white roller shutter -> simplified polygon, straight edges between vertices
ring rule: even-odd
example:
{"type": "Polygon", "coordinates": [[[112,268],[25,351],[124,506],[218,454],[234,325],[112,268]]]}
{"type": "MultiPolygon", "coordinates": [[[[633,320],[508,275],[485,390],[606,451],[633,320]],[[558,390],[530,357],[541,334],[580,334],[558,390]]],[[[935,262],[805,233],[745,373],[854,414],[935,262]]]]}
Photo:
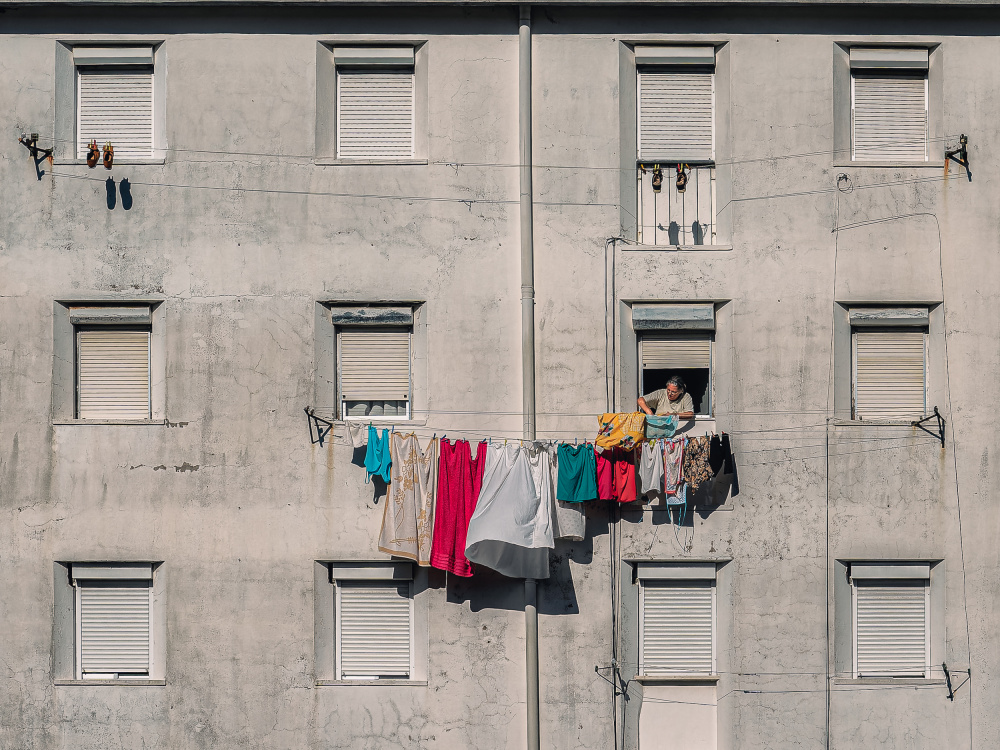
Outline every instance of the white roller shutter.
{"type": "Polygon", "coordinates": [[[669,582],[643,581],[641,609],[641,673],[648,676],[676,674],[714,674],[714,586],[712,581],[669,582]]]}
{"type": "Polygon", "coordinates": [[[928,643],[928,581],[904,581],[875,584],[855,581],[855,637],[856,675],[861,676],[925,676],[929,660],[928,643]]]}
{"type": "Polygon", "coordinates": [[[414,156],[414,70],[374,70],[337,68],[337,156],[344,158],[408,158],[414,156]]]}
{"type": "Polygon", "coordinates": [[[928,122],[926,76],[878,75],[855,74],[852,79],[853,97],[853,159],[860,161],[926,161],[928,122]]]}
{"type": "Polygon", "coordinates": [[[78,384],[78,417],[82,419],[150,419],[149,353],[150,331],[106,329],[77,331],[78,384]]]}
{"type": "Polygon", "coordinates": [[[672,159],[682,161],[695,161],[712,160],[714,155],[714,73],[707,72],[660,70],[654,68],[638,70],[638,138],[640,159],[672,159]]]}
{"type": "Polygon", "coordinates": [[[701,369],[710,368],[711,358],[711,341],[708,336],[659,335],[655,336],[643,336],[640,340],[640,356],[642,369],[701,369]]]}
{"type": "Polygon", "coordinates": [[[410,333],[406,331],[386,331],[373,327],[368,329],[342,330],[340,336],[340,383],[342,400],[359,401],[408,400],[410,388],[410,333]]]}
{"type": "Polygon", "coordinates": [[[341,679],[409,678],[411,674],[412,602],[409,583],[339,581],[337,585],[337,650],[338,672],[341,679]]]}
{"type": "Polygon", "coordinates": [[[919,418],[925,414],[925,333],[919,330],[881,331],[868,331],[860,330],[855,332],[855,418],[860,419],[877,420],[908,419],[919,418]]]}
{"type": "Polygon", "coordinates": [[[122,586],[79,585],[79,614],[80,666],[82,675],[93,674],[119,674],[148,675],[150,660],[150,589],[148,584],[138,582],[134,585],[122,586]]]}
{"type": "Polygon", "coordinates": [[[78,158],[85,158],[90,140],[96,140],[101,150],[109,140],[114,148],[115,158],[151,158],[153,149],[153,68],[126,69],[113,67],[78,68],[78,158]]]}

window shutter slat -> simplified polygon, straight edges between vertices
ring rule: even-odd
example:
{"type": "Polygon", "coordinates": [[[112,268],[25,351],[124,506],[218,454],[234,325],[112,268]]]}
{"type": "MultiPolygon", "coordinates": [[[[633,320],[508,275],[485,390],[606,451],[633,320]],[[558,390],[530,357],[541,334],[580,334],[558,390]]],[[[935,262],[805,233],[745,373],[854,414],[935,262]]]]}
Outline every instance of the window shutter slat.
{"type": "Polygon", "coordinates": [[[863,161],[925,161],[927,157],[927,135],[928,125],[926,77],[854,75],[853,131],[854,160],[863,161]]]}
{"type": "Polygon", "coordinates": [[[116,158],[151,158],[153,149],[153,73],[151,68],[132,70],[91,68],[78,70],[78,158],[85,158],[90,140],[96,140],[101,149],[108,140],[113,144],[116,158]]]}
{"type": "Polygon", "coordinates": [[[341,679],[366,677],[397,678],[409,678],[411,659],[411,602],[408,583],[374,583],[342,581],[337,584],[340,592],[338,617],[341,679]]]}
{"type": "Polygon", "coordinates": [[[148,419],[150,415],[149,362],[149,331],[104,330],[79,331],[77,337],[79,419],[148,419]]]}
{"type": "Polygon", "coordinates": [[[711,341],[709,337],[656,336],[656,337],[643,336],[640,343],[642,369],[697,369],[710,367],[711,341]]]}
{"type": "Polygon", "coordinates": [[[340,334],[341,399],[353,401],[408,400],[410,387],[410,333],[405,331],[379,331],[345,330],[340,334]]]}
{"type": "Polygon", "coordinates": [[[414,70],[360,70],[359,69],[338,69],[337,112],[338,117],[337,138],[338,157],[353,158],[387,158],[398,157],[409,158],[414,156],[414,70]]]}
{"type": "Polygon", "coordinates": [[[714,74],[709,72],[646,70],[638,70],[639,104],[638,122],[639,159],[671,158],[681,160],[710,160],[714,158],[713,120],[714,104],[714,74]]]}
{"type": "Polygon", "coordinates": [[[921,417],[925,411],[925,334],[920,331],[893,331],[889,332],[857,331],[855,335],[855,412],[858,419],[907,419],[921,417]]]}
{"type": "Polygon", "coordinates": [[[651,582],[643,582],[642,636],[642,671],[644,675],[683,674],[711,674],[713,670],[713,587],[710,581],[681,584],[670,582],[651,582]]]}
{"type": "Polygon", "coordinates": [[[113,673],[148,674],[150,661],[149,586],[138,585],[126,587],[82,586],[80,590],[80,635],[81,669],[83,673],[113,673]]]}
{"type": "Polygon", "coordinates": [[[926,581],[885,585],[856,584],[857,610],[856,654],[858,674],[862,676],[924,676],[927,666],[926,581]]]}

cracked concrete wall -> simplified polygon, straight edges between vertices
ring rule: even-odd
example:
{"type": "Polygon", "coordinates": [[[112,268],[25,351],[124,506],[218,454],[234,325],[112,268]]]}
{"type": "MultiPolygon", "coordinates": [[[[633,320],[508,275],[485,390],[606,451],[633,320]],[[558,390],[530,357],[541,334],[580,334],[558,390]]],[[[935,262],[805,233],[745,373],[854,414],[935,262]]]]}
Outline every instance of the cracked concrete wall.
{"type": "MultiPolygon", "coordinates": [[[[5,636],[0,646],[0,748],[520,748],[524,741],[524,633],[520,584],[486,572],[466,582],[430,574],[427,686],[317,686],[313,669],[313,561],[373,558],[382,509],[338,426],[332,443],[310,446],[301,408],[313,400],[314,311],[317,300],[422,300],[427,329],[427,420],[418,433],[520,435],[516,14],[512,8],[321,9],[171,10],[120,8],[110,15],[68,9],[56,17],[22,7],[0,15],[0,132],[8,135],[0,161],[0,549],[5,636]],[[130,39],[138,34],[162,40],[166,59],[167,155],[165,165],[117,166],[110,177],[132,183],[133,208],[107,210],[105,171],[43,162],[40,182],[16,137],[23,130],[52,134],[58,40],[130,39]],[[385,42],[395,35],[427,39],[428,165],[330,167],[312,164],[316,51],[318,42],[353,34],[385,42]],[[161,297],[166,324],[166,425],[52,425],[50,414],[53,299],[161,297]],[[165,686],[53,685],[53,561],[157,559],[168,569],[165,686]],[[410,200],[349,199],[340,194],[413,196],[410,200]]],[[[830,748],[985,747],[998,730],[992,681],[999,669],[995,471],[990,460],[1000,325],[997,320],[996,171],[988,146],[998,142],[1000,23],[984,10],[958,20],[946,11],[919,10],[900,20],[874,11],[723,9],[537,9],[534,105],[539,435],[589,436],[606,404],[605,310],[633,300],[727,301],[720,340],[732,341],[717,426],[732,433],[740,459],[742,494],[677,530],[660,511],[627,510],[617,525],[606,507],[588,508],[588,540],[555,549],[552,578],[540,587],[542,737],[546,748],[613,747],[611,688],[593,670],[611,661],[611,539],[626,559],[729,559],[720,626],[719,747],[749,749],[826,747],[827,670],[834,664],[833,560],[928,557],[945,560],[945,654],[956,671],[973,666],[973,678],[948,702],[945,687],[829,683],[830,748]],[[620,44],[641,39],[724,42],[730,55],[730,130],[732,246],[689,253],[616,246],[613,279],[605,279],[606,239],[619,234],[620,44]],[[833,45],[859,40],[939,43],[944,65],[944,131],[971,134],[972,183],[958,169],[837,166],[832,158],[833,45]],[[945,447],[909,428],[831,424],[835,302],[943,301],[948,364],[940,408],[950,423],[945,447]],[[855,190],[837,191],[839,172],[849,173],[855,190]]],[[[635,395],[616,380],[616,406],[630,409],[635,395]]],[[[634,715],[626,712],[625,741],[635,746],[634,715]]]]}

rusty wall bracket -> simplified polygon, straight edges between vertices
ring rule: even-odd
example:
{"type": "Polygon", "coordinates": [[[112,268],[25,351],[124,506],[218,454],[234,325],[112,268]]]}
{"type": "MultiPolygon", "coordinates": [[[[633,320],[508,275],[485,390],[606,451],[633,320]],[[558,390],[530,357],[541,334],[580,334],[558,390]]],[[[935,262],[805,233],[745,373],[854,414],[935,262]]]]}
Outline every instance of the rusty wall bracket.
{"type": "Polygon", "coordinates": [[[960,144],[958,148],[946,150],[945,155],[946,163],[949,159],[954,161],[964,168],[970,181],[972,177],[969,163],[967,147],[968,143],[968,138],[966,134],[961,134],[959,141],[960,144]]]}
{"type": "Polygon", "coordinates": [[[935,406],[933,414],[918,420],[912,421],[910,425],[916,427],[940,440],[943,447],[945,443],[945,419],[939,412],[938,407],[935,406]],[[924,425],[931,420],[936,420],[936,431],[932,430],[924,425]]]}
{"type": "Polygon", "coordinates": [[[311,444],[319,444],[322,448],[324,441],[333,429],[334,424],[333,422],[315,414],[314,408],[305,406],[304,411],[306,414],[309,427],[310,439],[311,444]]]}

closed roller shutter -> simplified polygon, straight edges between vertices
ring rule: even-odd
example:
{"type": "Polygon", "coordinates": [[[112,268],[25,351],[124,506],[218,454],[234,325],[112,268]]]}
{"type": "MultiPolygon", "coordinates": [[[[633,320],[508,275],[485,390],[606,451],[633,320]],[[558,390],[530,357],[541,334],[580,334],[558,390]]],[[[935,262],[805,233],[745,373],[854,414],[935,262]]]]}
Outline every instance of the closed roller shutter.
{"type": "Polygon", "coordinates": [[[406,331],[387,331],[374,329],[364,330],[343,330],[340,335],[340,372],[341,396],[343,400],[357,401],[408,400],[410,387],[410,334],[406,331]]]}
{"type": "Polygon", "coordinates": [[[411,667],[411,624],[412,602],[409,583],[374,583],[345,581],[338,583],[338,660],[341,679],[362,678],[409,678],[411,667]]]}
{"type": "Polygon", "coordinates": [[[710,367],[711,355],[711,339],[706,336],[643,336],[640,341],[641,369],[701,369],[710,367]]]}
{"type": "Polygon", "coordinates": [[[638,123],[639,159],[710,160],[714,158],[713,144],[714,74],[709,72],[651,70],[638,71],[639,103],[638,123]]]}
{"type": "Polygon", "coordinates": [[[855,335],[855,417],[859,419],[880,420],[909,419],[922,417],[925,411],[925,334],[921,331],[856,331],[855,335]]]}
{"type": "Polygon", "coordinates": [[[150,614],[149,607],[150,589],[148,585],[139,583],[131,586],[112,586],[82,585],[79,590],[80,614],[80,661],[82,673],[144,674],[149,674],[150,650],[150,614]]]}
{"type": "Polygon", "coordinates": [[[856,582],[856,670],[859,676],[924,676],[927,668],[927,581],[907,581],[885,585],[856,582]]]}
{"type": "Polygon", "coordinates": [[[146,419],[150,418],[149,347],[150,335],[148,331],[101,329],[77,332],[78,379],[78,417],[82,419],[146,419]]]}
{"type": "Polygon", "coordinates": [[[93,138],[103,150],[104,143],[111,141],[117,158],[151,158],[153,148],[153,72],[151,68],[132,69],[110,68],[82,69],[78,70],[78,158],[85,158],[88,145],[93,138]]]}
{"type": "Polygon", "coordinates": [[[337,113],[337,157],[352,158],[414,157],[414,74],[412,70],[359,70],[338,68],[337,113]]]}
{"type": "Polygon", "coordinates": [[[927,131],[928,127],[926,77],[914,76],[856,75],[853,79],[853,159],[861,161],[925,161],[927,157],[927,131]]]}
{"type": "Polygon", "coordinates": [[[641,671],[644,675],[687,674],[711,674],[714,670],[713,630],[714,626],[714,585],[711,581],[683,583],[651,582],[643,582],[641,657],[642,661],[641,671]]]}

